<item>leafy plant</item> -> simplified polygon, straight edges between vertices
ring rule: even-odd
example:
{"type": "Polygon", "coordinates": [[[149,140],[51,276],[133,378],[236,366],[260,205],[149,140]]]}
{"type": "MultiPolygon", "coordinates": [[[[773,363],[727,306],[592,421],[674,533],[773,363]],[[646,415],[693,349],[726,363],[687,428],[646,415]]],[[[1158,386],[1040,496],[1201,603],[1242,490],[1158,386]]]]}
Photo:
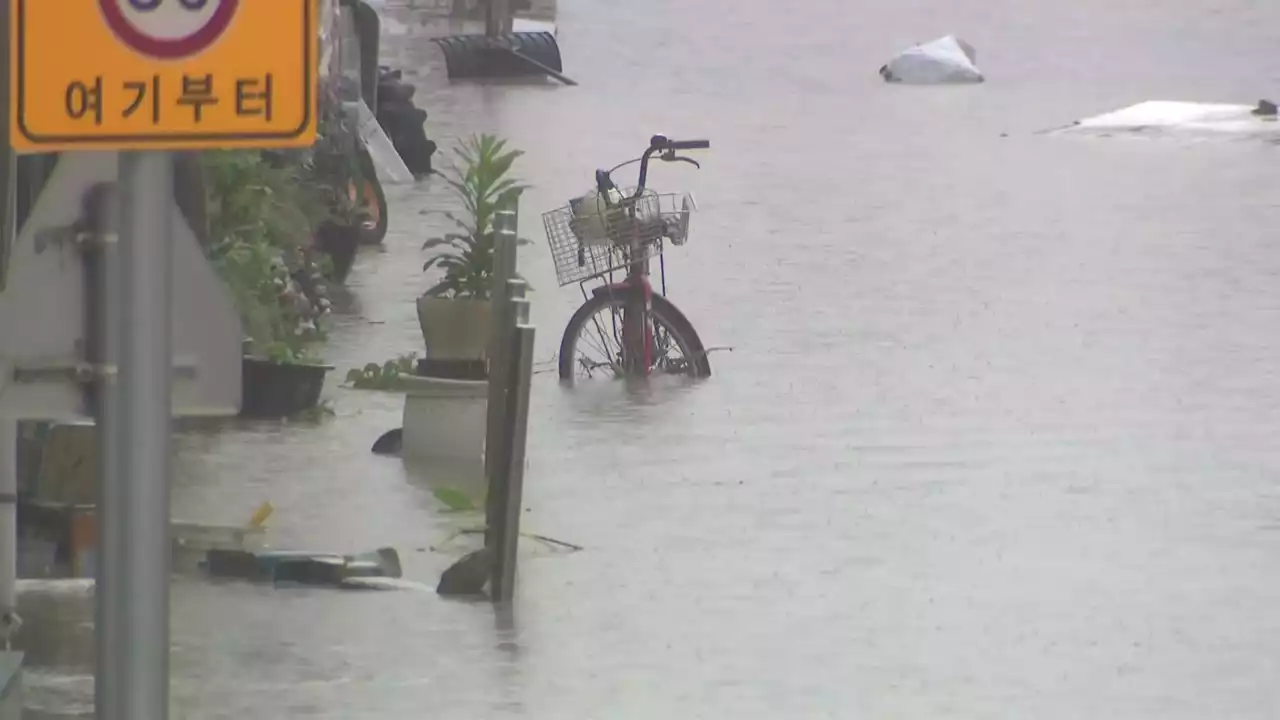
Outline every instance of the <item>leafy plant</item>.
{"type": "Polygon", "coordinates": [[[317,197],[299,165],[273,161],[254,151],[215,151],[201,155],[207,181],[210,234],[209,260],[228,288],[241,317],[243,330],[250,339],[249,352],[279,362],[305,362],[311,359],[310,344],[324,337],[323,320],[328,311],[328,303],[310,245],[313,228],[308,217],[315,212],[317,197]]]}
{"type": "Polygon", "coordinates": [[[284,419],[287,422],[299,422],[318,423],[335,416],[336,414],[331,402],[328,400],[321,400],[316,406],[304,410],[294,415],[284,419]]]}
{"type": "Polygon", "coordinates": [[[484,498],[474,499],[462,491],[455,488],[445,486],[433,488],[432,493],[450,512],[478,512],[484,507],[484,498]]]}
{"type": "Polygon", "coordinates": [[[380,365],[376,363],[370,363],[359,369],[351,369],[346,376],[346,380],[353,388],[360,389],[391,390],[396,389],[398,385],[398,380],[401,375],[414,375],[417,353],[411,353],[406,355],[400,355],[380,365]]]}
{"type": "MultiPolygon", "coordinates": [[[[447,512],[460,514],[481,512],[485,508],[486,494],[482,492],[479,498],[474,498],[462,491],[452,487],[443,486],[434,488],[432,492],[436,499],[446,506],[447,512]]],[[[582,546],[540,534],[528,532],[520,532],[520,537],[536,540],[545,544],[574,552],[585,550],[582,546]]],[[[458,528],[436,546],[442,546],[462,535],[486,534],[486,527],[458,528]]]]}
{"type": "MultiPolygon", "coordinates": [[[[464,218],[449,210],[442,213],[460,229],[426,241],[423,250],[439,250],[424,263],[424,272],[436,266],[444,270],[444,276],[426,292],[425,296],[488,300],[494,261],[494,222],[499,211],[516,208],[520,196],[529,186],[510,176],[515,161],[524,154],[521,150],[508,149],[507,142],[493,135],[483,134],[466,139],[454,152],[458,159],[452,169],[441,173],[454,195],[462,203],[464,218]]],[[[519,239],[518,244],[528,244],[529,240],[519,239]]]]}
{"type": "Polygon", "coordinates": [[[330,309],[325,279],[333,277],[333,262],[313,247],[317,229],[328,220],[349,221],[355,203],[349,191],[360,165],[356,160],[356,133],[337,102],[323,102],[320,140],[310,149],[276,151],[233,150],[201,153],[205,176],[210,235],[207,251],[210,262],[230,290],[249,340],[248,353],[282,363],[312,362],[312,345],[325,336],[324,325],[330,309]]]}
{"type": "Polygon", "coordinates": [[[305,165],[321,197],[325,212],[322,219],[344,226],[357,226],[368,220],[356,191],[364,180],[363,171],[358,160],[357,130],[343,108],[343,102],[335,95],[329,92],[322,103],[316,142],[311,148],[309,160],[305,165]]]}
{"type": "Polygon", "coordinates": [[[208,184],[208,202],[211,240],[216,243],[232,239],[260,239],[277,248],[307,248],[310,244],[314,228],[310,220],[317,208],[317,196],[301,167],[271,164],[255,151],[213,151],[202,154],[202,159],[208,184]]]}
{"type": "Polygon", "coordinates": [[[282,341],[276,341],[266,344],[264,354],[269,361],[278,364],[300,364],[317,362],[318,359],[313,350],[308,346],[299,347],[282,341]]]}

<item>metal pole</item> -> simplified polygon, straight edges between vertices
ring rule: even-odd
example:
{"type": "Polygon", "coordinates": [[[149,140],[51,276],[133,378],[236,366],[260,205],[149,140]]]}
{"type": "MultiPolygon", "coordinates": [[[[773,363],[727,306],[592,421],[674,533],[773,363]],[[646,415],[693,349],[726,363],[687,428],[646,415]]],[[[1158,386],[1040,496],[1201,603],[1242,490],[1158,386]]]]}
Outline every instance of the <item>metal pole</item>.
{"type": "Polygon", "coordinates": [[[535,329],[529,325],[529,304],[527,300],[512,301],[514,322],[508,331],[512,337],[506,372],[508,374],[503,444],[506,449],[504,480],[495,509],[497,522],[494,533],[495,559],[492,581],[492,599],[496,602],[510,602],[514,596],[522,504],[528,414],[534,349],[535,329]]]}
{"type": "Polygon", "coordinates": [[[524,296],[523,282],[518,288],[510,283],[516,274],[517,256],[517,214],[515,210],[503,210],[496,214],[493,225],[494,238],[493,267],[490,280],[491,330],[488,352],[488,378],[485,459],[485,470],[488,489],[486,507],[486,547],[492,547],[492,530],[495,526],[494,503],[503,470],[506,466],[502,433],[505,402],[506,359],[511,335],[512,317],[510,313],[511,298],[524,296]]]}
{"type": "MultiPolygon", "coordinates": [[[[16,155],[9,144],[10,118],[10,57],[6,51],[0,59],[0,132],[4,133],[0,141],[0,214],[3,222],[0,226],[0,292],[4,289],[7,279],[8,263],[12,242],[17,232],[15,212],[16,206],[16,155]]],[[[9,38],[10,0],[0,0],[0,38],[4,38],[7,44],[9,38]]]]}
{"type": "Polygon", "coordinates": [[[485,547],[492,548],[493,530],[501,521],[497,501],[504,491],[506,481],[505,470],[510,449],[505,437],[508,389],[510,380],[507,370],[512,349],[512,329],[515,325],[514,304],[525,298],[526,284],[519,280],[510,280],[501,292],[500,297],[491,314],[491,321],[498,332],[490,352],[487,403],[485,461],[487,488],[485,547]]]}
{"type": "Polygon", "coordinates": [[[486,11],[486,36],[494,38],[502,34],[509,34],[513,25],[510,7],[510,0],[488,0],[486,11]]]}
{"type": "MultiPolygon", "coordinates": [[[[17,473],[17,457],[18,422],[13,419],[0,417],[0,628],[4,649],[8,649],[10,639],[18,624],[16,591],[17,559],[17,530],[16,513],[18,482],[17,473]]],[[[9,144],[10,105],[10,56],[4,52],[0,62],[0,141],[0,292],[6,286],[12,244],[18,229],[16,223],[16,155],[9,144]]],[[[9,0],[0,0],[0,38],[9,39],[10,15],[9,0]]]]}
{"type": "MultiPolygon", "coordinates": [[[[497,211],[493,224],[494,242],[494,252],[493,268],[490,280],[490,295],[495,298],[505,287],[508,281],[515,278],[517,270],[518,232],[517,209],[497,211]]],[[[497,337],[496,330],[492,337],[497,337]]]]}
{"type": "Polygon", "coordinates": [[[7,650],[16,610],[17,538],[16,510],[18,483],[17,472],[17,421],[7,418],[0,418],[0,638],[7,650]]]}
{"type": "MultiPolygon", "coordinates": [[[[16,564],[17,422],[8,418],[0,418],[0,609],[6,618],[16,609],[16,564]]],[[[0,129],[3,133],[0,143],[0,291],[5,285],[10,247],[15,233],[14,176],[15,156],[9,144],[9,54],[5,52],[0,61],[0,129]]],[[[9,38],[9,0],[0,0],[0,37],[9,38]]],[[[7,645],[7,627],[5,641],[7,645]]]]}
{"type": "MultiPolygon", "coordinates": [[[[119,678],[123,669],[118,659],[126,620],[123,613],[131,595],[125,574],[124,521],[118,520],[126,503],[120,478],[128,477],[120,467],[123,450],[124,427],[120,412],[125,399],[118,374],[108,372],[99,376],[91,400],[97,430],[99,494],[96,510],[97,540],[97,560],[95,572],[95,621],[96,635],[95,716],[101,720],[127,720],[121,701],[123,687],[119,678]]],[[[86,360],[104,369],[119,368],[122,356],[121,347],[126,332],[124,290],[120,266],[119,230],[121,217],[120,197],[117,186],[99,198],[99,216],[91,217],[95,241],[85,254],[86,267],[85,350],[86,360]]]]}
{"type": "Polygon", "coordinates": [[[163,720],[168,717],[169,639],[169,452],[172,370],[171,331],[171,223],[173,203],[173,165],[166,151],[121,153],[120,180],[121,219],[118,297],[122,300],[119,376],[113,399],[119,402],[110,419],[120,421],[118,456],[104,480],[104,489],[120,503],[106,508],[101,520],[109,533],[118,533],[123,551],[118,563],[119,581],[109,586],[122,624],[108,652],[108,664],[97,668],[108,688],[117,695],[118,720],[163,720]]]}

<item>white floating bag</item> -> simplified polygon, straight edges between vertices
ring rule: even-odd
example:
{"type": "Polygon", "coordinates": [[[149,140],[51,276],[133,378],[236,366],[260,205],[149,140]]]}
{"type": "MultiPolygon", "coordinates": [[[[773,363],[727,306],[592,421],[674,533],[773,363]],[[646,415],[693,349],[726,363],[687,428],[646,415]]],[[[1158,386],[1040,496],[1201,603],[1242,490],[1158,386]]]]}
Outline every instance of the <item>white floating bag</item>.
{"type": "Polygon", "coordinates": [[[1114,111],[1082,119],[1058,131],[1102,134],[1123,133],[1154,135],[1273,137],[1280,132],[1280,124],[1274,103],[1264,100],[1257,105],[1188,102],[1176,101],[1147,101],[1114,111]]]}
{"type": "Polygon", "coordinates": [[[897,82],[909,84],[944,84],[981,83],[985,79],[975,64],[977,51],[970,45],[952,34],[914,47],[901,53],[880,68],[880,75],[888,82],[897,82]]]}

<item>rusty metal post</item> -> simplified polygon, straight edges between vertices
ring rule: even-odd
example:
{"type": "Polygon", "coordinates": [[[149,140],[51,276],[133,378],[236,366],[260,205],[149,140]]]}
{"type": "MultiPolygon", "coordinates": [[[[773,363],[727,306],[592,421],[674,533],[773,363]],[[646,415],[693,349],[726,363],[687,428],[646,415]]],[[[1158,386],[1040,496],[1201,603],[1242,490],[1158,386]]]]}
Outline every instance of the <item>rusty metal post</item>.
{"type": "Polygon", "coordinates": [[[497,521],[492,530],[494,557],[491,595],[493,602],[511,602],[515,590],[518,546],[523,500],[523,487],[529,405],[534,351],[535,329],[529,323],[529,304],[527,300],[513,300],[515,324],[509,330],[512,338],[507,370],[508,378],[503,444],[507,451],[501,481],[492,491],[496,491],[491,504],[493,517],[497,521]]]}

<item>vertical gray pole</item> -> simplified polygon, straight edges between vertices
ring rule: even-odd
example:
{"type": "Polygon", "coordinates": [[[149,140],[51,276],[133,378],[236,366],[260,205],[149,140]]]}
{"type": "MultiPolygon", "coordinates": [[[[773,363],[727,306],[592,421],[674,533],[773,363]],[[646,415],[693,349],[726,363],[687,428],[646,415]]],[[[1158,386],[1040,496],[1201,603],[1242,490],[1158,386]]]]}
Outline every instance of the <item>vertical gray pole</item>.
{"type": "Polygon", "coordinates": [[[510,7],[510,0],[488,0],[486,11],[486,35],[491,38],[511,32],[512,23],[510,7]]]}
{"type": "MultiPolygon", "coordinates": [[[[508,348],[510,343],[512,319],[510,313],[511,287],[510,282],[516,275],[518,239],[516,230],[517,216],[515,209],[497,212],[494,222],[494,251],[493,268],[490,280],[491,326],[488,354],[488,380],[485,457],[485,474],[488,489],[486,505],[486,547],[492,547],[492,532],[497,519],[494,513],[494,502],[505,467],[505,447],[502,441],[503,415],[505,408],[505,386],[508,348]]],[[[517,291],[523,298],[523,286],[517,291]]]]}
{"type": "MultiPolygon", "coordinates": [[[[16,234],[16,155],[9,144],[10,118],[9,96],[10,92],[9,82],[10,78],[9,53],[0,53],[0,120],[0,131],[3,135],[0,139],[0,217],[3,221],[0,225],[0,292],[5,288],[12,241],[16,234]]],[[[0,0],[0,34],[7,46],[9,35],[10,0],[0,0]]]]}
{"type": "Polygon", "coordinates": [[[10,626],[8,621],[16,611],[16,575],[17,571],[16,550],[17,539],[16,508],[18,484],[16,455],[17,451],[17,421],[0,417],[0,639],[6,647],[9,640],[10,626]]]}
{"type": "MultiPolygon", "coordinates": [[[[0,612],[5,625],[0,628],[7,646],[9,629],[7,621],[16,610],[16,554],[17,534],[16,519],[17,469],[16,464],[17,442],[17,423],[14,419],[0,418],[0,612]]],[[[16,234],[15,201],[15,156],[9,143],[9,56],[6,51],[0,59],[0,135],[0,292],[5,287],[12,241],[16,234]]],[[[9,0],[0,0],[0,36],[7,45],[9,38],[9,0]]]]}
{"type": "Polygon", "coordinates": [[[167,152],[122,152],[120,170],[121,220],[119,260],[123,317],[118,388],[120,405],[110,416],[121,423],[118,435],[120,453],[104,483],[120,502],[101,522],[120,535],[123,547],[119,580],[111,591],[128,593],[127,597],[114,597],[122,623],[110,652],[112,664],[98,669],[119,695],[120,720],[163,720],[168,717],[169,639],[169,466],[172,366],[171,337],[171,223],[173,203],[173,166],[167,152]]]}
{"type": "Polygon", "coordinates": [[[119,373],[126,330],[125,292],[120,249],[121,196],[118,192],[107,201],[104,217],[96,228],[99,242],[96,252],[96,283],[98,313],[85,321],[102,323],[98,328],[87,328],[87,332],[96,332],[101,344],[94,359],[108,371],[98,377],[95,416],[98,448],[97,469],[100,483],[97,507],[97,559],[95,575],[95,626],[96,632],[95,717],[101,720],[128,720],[120,700],[123,694],[121,648],[127,647],[121,637],[127,621],[123,614],[131,592],[126,574],[125,549],[126,519],[122,519],[126,502],[122,478],[128,477],[121,468],[125,431],[121,411],[127,399],[119,373]]]}
{"type": "Polygon", "coordinates": [[[514,598],[519,534],[522,505],[528,410],[531,385],[535,329],[529,325],[529,304],[527,300],[512,301],[514,323],[507,329],[512,337],[506,371],[508,377],[504,417],[505,475],[494,511],[497,520],[494,533],[495,559],[493,576],[491,580],[492,598],[495,602],[509,602],[514,598]]]}
{"type": "MultiPolygon", "coordinates": [[[[493,269],[490,280],[490,297],[497,297],[505,287],[507,282],[515,277],[517,269],[518,233],[517,209],[508,210],[503,210],[496,213],[493,225],[494,239],[494,254],[493,269]]],[[[492,336],[497,336],[496,330],[492,336]]]]}

